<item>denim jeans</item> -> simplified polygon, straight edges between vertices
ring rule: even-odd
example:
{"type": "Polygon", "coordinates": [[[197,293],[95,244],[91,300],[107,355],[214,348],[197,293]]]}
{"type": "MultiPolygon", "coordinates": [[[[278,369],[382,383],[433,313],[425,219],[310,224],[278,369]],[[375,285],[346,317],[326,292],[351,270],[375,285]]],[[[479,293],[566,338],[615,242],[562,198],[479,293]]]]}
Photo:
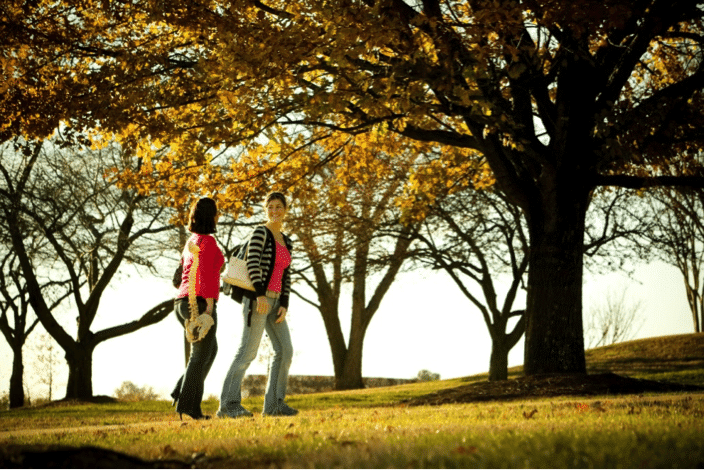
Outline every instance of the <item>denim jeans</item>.
{"type": "Polygon", "coordinates": [[[264,411],[275,408],[280,400],[284,400],[286,393],[288,375],[293,356],[293,349],[288,326],[286,320],[276,324],[277,313],[281,303],[276,299],[267,298],[269,309],[266,314],[260,314],[256,312],[256,300],[251,300],[245,297],[243,301],[243,329],[239,348],[227,374],[224,383],[220,401],[220,412],[228,413],[240,408],[241,398],[241,385],[248,367],[256,357],[263,333],[265,329],[273,345],[274,357],[272,361],[265,396],[264,411]]]}
{"type": "MultiPolygon", "coordinates": [[[[202,416],[201,403],[204,392],[204,383],[216,356],[218,350],[216,337],[217,321],[216,306],[214,305],[212,315],[214,324],[202,340],[191,344],[190,356],[184,373],[177,383],[172,395],[178,402],[176,412],[194,416],[202,416]]],[[[188,301],[175,301],[175,312],[178,320],[182,326],[190,316],[188,301]]],[[[199,313],[205,312],[206,307],[206,301],[200,298],[198,302],[199,313]]]]}

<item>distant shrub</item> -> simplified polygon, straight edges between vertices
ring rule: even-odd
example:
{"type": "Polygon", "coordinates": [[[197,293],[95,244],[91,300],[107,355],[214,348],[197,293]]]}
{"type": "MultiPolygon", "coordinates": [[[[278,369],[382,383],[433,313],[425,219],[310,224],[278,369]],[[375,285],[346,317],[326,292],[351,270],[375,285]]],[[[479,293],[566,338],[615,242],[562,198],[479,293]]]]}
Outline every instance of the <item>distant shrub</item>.
{"type": "Polygon", "coordinates": [[[425,369],[418,372],[417,377],[418,380],[423,382],[430,381],[435,381],[440,380],[440,374],[436,373],[433,373],[425,369]]]}
{"type": "Polygon", "coordinates": [[[1,396],[0,397],[0,409],[5,410],[9,408],[9,395],[10,394],[6,393],[1,396]]]}
{"type": "Polygon", "coordinates": [[[116,389],[114,394],[117,399],[125,401],[147,401],[160,399],[159,397],[152,388],[147,386],[143,387],[140,387],[129,381],[125,381],[118,389],[116,389]]]}

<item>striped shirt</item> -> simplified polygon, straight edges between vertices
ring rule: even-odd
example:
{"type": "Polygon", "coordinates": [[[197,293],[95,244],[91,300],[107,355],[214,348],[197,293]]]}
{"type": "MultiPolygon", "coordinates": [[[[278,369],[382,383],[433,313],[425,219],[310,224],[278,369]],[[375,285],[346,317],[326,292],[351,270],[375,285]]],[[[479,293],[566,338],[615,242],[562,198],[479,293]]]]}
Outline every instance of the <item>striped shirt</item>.
{"type": "MultiPolygon", "coordinates": [[[[257,296],[264,296],[266,292],[274,271],[276,259],[276,244],[274,236],[268,228],[262,225],[255,228],[249,240],[247,252],[247,266],[249,275],[255,289],[257,296]]],[[[290,266],[287,266],[283,272],[281,283],[281,287],[280,306],[287,308],[290,294],[291,282],[289,271],[290,266]]],[[[291,255],[292,251],[292,243],[289,237],[282,234],[288,251],[291,255]]]]}

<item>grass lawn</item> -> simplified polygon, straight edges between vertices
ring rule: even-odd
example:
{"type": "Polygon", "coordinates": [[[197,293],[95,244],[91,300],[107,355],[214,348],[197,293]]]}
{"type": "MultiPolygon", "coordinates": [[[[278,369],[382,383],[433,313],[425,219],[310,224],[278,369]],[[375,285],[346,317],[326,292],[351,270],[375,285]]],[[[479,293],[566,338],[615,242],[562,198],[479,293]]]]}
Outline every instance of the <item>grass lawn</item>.
{"type": "MultiPolygon", "coordinates": [[[[214,419],[207,421],[179,420],[167,402],[150,402],[76,405],[7,412],[0,415],[0,443],[6,453],[5,465],[16,445],[96,447],[114,450],[152,462],[154,466],[344,468],[378,467],[626,468],[703,468],[703,395],[690,393],[613,397],[561,397],[557,399],[413,407],[380,405],[375,403],[382,396],[399,394],[399,390],[383,389],[374,394],[349,392],[294,396],[289,403],[302,411],[298,416],[290,418],[269,418],[214,419]]],[[[261,400],[253,399],[245,404],[252,410],[261,410],[261,400]]],[[[214,413],[218,402],[205,402],[204,411],[214,413]]]]}
{"type": "MultiPolygon", "coordinates": [[[[179,420],[168,402],[161,401],[96,404],[66,403],[0,412],[0,467],[125,467],[138,466],[170,468],[211,467],[377,468],[382,467],[545,468],[703,468],[703,392],[687,392],[631,395],[565,396],[431,406],[400,406],[400,401],[459,386],[479,378],[456,379],[353,391],[290,396],[289,404],[302,412],[296,417],[261,418],[262,397],[248,399],[242,404],[256,413],[253,418],[215,419],[207,421],[179,420]],[[108,460],[95,448],[109,450],[142,460],[108,460]]],[[[689,381],[702,384],[702,334],[698,351],[687,353],[697,359],[695,364],[653,368],[654,361],[647,361],[653,370],[639,370],[640,376],[668,380],[687,376],[689,381]]],[[[607,350],[592,359],[600,362],[600,371],[609,364],[607,357],[614,357],[625,368],[625,354],[633,354],[639,345],[629,345],[622,354],[607,350]]],[[[207,400],[203,411],[214,415],[219,403],[207,400]]]]}

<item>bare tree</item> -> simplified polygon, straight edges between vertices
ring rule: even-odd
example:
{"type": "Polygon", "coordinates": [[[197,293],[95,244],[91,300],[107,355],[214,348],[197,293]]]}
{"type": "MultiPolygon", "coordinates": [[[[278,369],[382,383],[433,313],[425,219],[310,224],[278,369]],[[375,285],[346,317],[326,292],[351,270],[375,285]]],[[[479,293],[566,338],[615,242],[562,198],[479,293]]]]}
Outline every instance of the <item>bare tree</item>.
{"type": "Polygon", "coordinates": [[[13,352],[12,371],[10,379],[9,396],[9,408],[23,407],[25,400],[23,382],[24,367],[22,350],[27,338],[38,324],[38,319],[31,320],[29,316],[29,305],[27,301],[26,288],[13,269],[13,256],[10,252],[3,257],[0,269],[0,291],[2,295],[0,302],[0,329],[11,348],[13,352]]]}
{"type": "MultiPolygon", "coordinates": [[[[24,366],[23,346],[40,321],[36,316],[33,320],[30,315],[30,305],[27,286],[21,274],[17,256],[10,250],[5,252],[0,262],[0,329],[11,348],[13,353],[12,370],[9,391],[9,407],[13,408],[23,406],[25,397],[23,384],[24,366]]],[[[70,294],[65,283],[59,282],[46,278],[42,281],[42,289],[50,303],[48,309],[53,310],[70,294]]],[[[34,245],[29,248],[37,257],[41,257],[41,246],[34,245]]],[[[27,244],[38,243],[37,237],[28,237],[27,244]]],[[[0,250],[7,250],[9,244],[1,243],[0,250]]],[[[4,223],[0,216],[0,224],[4,223]]]]}
{"type": "Polygon", "coordinates": [[[639,262],[648,262],[659,260],[676,267],[682,273],[688,302],[692,313],[695,332],[702,331],[703,317],[703,191],[686,188],[655,188],[645,191],[608,187],[596,192],[593,196],[586,234],[585,252],[587,256],[586,264],[591,270],[599,272],[612,272],[619,270],[631,275],[639,262]]]}
{"type": "Polygon", "coordinates": [[[33,375],[35,382],[47,387],[49,401],[53,400],[54,392],[60,384],[58,378],[58,373],[61,363],[61,359],[59,353],[60,348],[56,343],[51,336],[46,333],[40,333],[34,337],[33,349],[34,357],[32,364],[35,372],[33,375]]]}
{"type": "Polygon", "coordinates": [[[683,277],[685,289],[693,320],[694,332],[703,332],[703,194],[703,190],[669,189],[652,190],[648,195],[655,226],[654,230],[645,232],[644,236],[652,245],[660,259],[678,269],[683,277]]]}
{"type": "Polygon", "coordinates": [[[512,347],[519,341],[525,330],[524,308],[515,309],[514,305],[519,291],[524,285],[524,279],[528,266],[528,242],[520,210],[496,193],[480,190],[468,189],[438,201],[431,210],[431,215],[424,224],[424,230],[417,235],[425,247],[416,251],[416,259],[434,269],[442,269],[450,276],[461,291],[480,312],[492,338],[492,348],[489,371],[489,380],[506,380],[508,372],[508,354],[512,347]],[[503,300],[498,298],[497,279],[500,274],[510,274],[511,278],[503,300]],[[468,281],[481,289],[482,296],[478,296],[468,285],[468,281]],[[510,326],[511,319],[517,320],[510,326]]]}
{"type": "Polygon", "coordinates": [[[627,295],[627,288],[611,288],[601,299],[593,299],[589,309],[589,317],[586,322],[585,335],[586,347],[591,348],[613,344],[630,340],[637,334],[644,321],[640,314],[642,307],[641,301],[630,299],[627,295]]]}
{"type": "Polygon", "coordinates": [[[66,398],[92,398],[92,358],[95,347],[103,341],[132,332],[163,319],[173,308],[173,299],[164,299],[138,319],[96,332],[91,331],[91,326],[98,313],[102,295],[118,273],[124,261],[153,270],[155,262],[166,249],[162,235],[175,228],[169,221],[170,212],[157,204],[155,200],[141,195],[136,191],[119,188],[105,173],[109,168],[133,165],[135,160],[118,148],[110,145],[96,151],[73,147],[61,148],[50,142],[18,142],[25,151],[20,154],[5,150],[0,168],[0,212],[6,223],[10,247],[17,257],[30,305],[46,330],[64,350],[69,369],[66,398]],[[43,274],[68,285],[77,311],[74,334],[59,322],[52,312],[52,304],[42,283],[43,274]],[[52,256],[44,256],[41,266],[36,263],[26,237],[31,233],[41,234],[52,256]]]}

